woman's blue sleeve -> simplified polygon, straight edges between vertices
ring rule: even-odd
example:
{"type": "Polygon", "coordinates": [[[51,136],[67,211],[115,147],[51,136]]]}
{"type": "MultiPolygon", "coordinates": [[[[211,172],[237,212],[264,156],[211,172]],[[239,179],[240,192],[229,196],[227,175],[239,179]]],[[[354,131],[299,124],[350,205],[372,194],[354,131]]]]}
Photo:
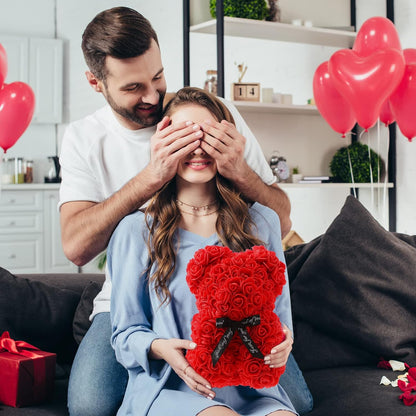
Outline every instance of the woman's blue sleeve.
{"type": "MultiPolygon", "coordinates": [[[[277,257],[286,265],[281,238],[281,230],[279,217],[272,209],[256,204],[254,206],[259,208],[260,214],[256,222],[258,227],[259,237],[261,239],[267,244],[267,249],[275,252],[277,257]]],[[[293,336],[293,328],[289,282],[287,271],[285,267],[285,275],[286,283],[283,288],[282,293],[276,300],[275,311],[281,322],[285,324],[291,331],[293,336]]]]}
{"type": "Polygon", "coordinates": [[[152,316],[149,296],[145,273],[147,267],[148,255],[144,234],[144,215],[139,212],[128,216],[121,221],[112,235],[107,251],[107,271],[110,276],[112,284],[111,305],[111,313],[112,333],[111,342],[116,354],[117,359],[125,368],[151,372],[148,357],[150,345],[157,336],[152,330],[152,316]]]}

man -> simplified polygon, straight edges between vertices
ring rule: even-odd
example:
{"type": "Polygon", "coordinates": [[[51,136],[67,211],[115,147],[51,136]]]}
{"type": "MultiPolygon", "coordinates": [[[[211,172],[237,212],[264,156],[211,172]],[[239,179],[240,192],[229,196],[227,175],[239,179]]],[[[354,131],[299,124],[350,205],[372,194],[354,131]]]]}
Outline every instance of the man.
{"type": "MultiPolygon", "coordinates": [[[[95,91],[103,94],[108,105],[95,113],[70,125],[65,134],[61,151],[62,181],[60,193],[60,209],[63,247],[67,257],[80,267],[104,250],[115,227],[122,218],[140,207],[165,183],[175,175],[179,159],[200,146],[215,159],[220,173],[234,182],[246,196],[272,208],[279,214],[285,235],[290,229],[290,203],[283,191],[274,184],[274,178],[255,139],[235,108],[230,109],[241,132],[227,122],[195,124],[191,121],[173,125],[167,116],[160,121],[166,86],[157,36],[149,22],[133,9],[118,7],[99,13],[87,27],[83,34],[82,49],[89,69],[86,74],[89,83],[95,91]],[[202,130],[210,136],[202,141],[202,130]]],[[[71,374],[68,397],[68,403],[71,416],[110,415],[115,413],[122,399],[127,378],[125,370],[117,363],[109,341],[111,332],[109,312],[111,284],[107,279],[102,290],[95,300],[92,324],[77,353],[71,374]]]]}

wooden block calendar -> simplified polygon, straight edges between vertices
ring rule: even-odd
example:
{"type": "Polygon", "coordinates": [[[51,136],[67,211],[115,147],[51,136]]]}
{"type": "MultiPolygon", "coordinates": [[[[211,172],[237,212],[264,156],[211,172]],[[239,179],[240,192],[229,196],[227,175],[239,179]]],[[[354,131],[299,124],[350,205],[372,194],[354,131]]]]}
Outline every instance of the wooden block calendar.
{"type": "Polygon", "coordinates": [[[231,86],[231,99],[235,101],[260,101],[260,83],[233,83],[231,86]]]}

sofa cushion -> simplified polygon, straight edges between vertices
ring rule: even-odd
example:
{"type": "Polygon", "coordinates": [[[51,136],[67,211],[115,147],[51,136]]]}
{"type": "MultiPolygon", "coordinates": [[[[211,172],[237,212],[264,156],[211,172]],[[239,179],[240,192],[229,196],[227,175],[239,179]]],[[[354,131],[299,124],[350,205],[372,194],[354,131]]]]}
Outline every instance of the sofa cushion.
{"type": "Polygon", "coordinates": [[[15,276],[6,270],[0,267],[0,333],[7,330],[13,339],[26,341],[45,351],[57,353],[57,362],[71,362],[76,350],[76,344],[72,335],[72,322],[75,310],[79,301],[80,295],[75,291],[53,287],[37,281],[15,276]]]}
{"type": "Polygon", "coordinates": [[[79,344],[89,328],[91,324],[89,318],[92,312],[93,308],[93,303],[94,299],[98,294],[102,288],[102,284],[95,281],[90,281],[84,289],[81,298],[77,307],[75,313],[73,321],[73,334],[75,341],[79,344]]]}
{"type": "Polygon", "coordinates": [[[352,365],[369,364],[375,365],[381,357],[400,360],[415,364],[416,360],[416,260],[415,238],[386,231],[353,196],[349,196],[340,213],[329,227],[325,234],[307,244],[289,249],[286,253],[292,296],[292,304],[295,327],[294,354],[302,370],[352,365]]]}

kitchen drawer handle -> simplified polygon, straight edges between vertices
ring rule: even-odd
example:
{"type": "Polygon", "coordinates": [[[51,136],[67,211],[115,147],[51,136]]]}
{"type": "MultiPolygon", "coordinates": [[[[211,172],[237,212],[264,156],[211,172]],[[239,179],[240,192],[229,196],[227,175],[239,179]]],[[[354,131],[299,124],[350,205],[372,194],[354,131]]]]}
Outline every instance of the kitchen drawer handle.
{"type": "Polygon", "coordinates": [[[14,204],[16,201],[16,199],[11,199],[10,198],[9,203],[14,204]]]}
{"type": "Polygon", "coordinates": [[[9,226],[15,226],[16,224],[16,222],[15,221],[11,221],[9,224],[9,226]]]}
{"type": "Polygon", "coordinates": [[[9,259],[16,259],[17,255],[16,257],[16,254],[11,254],[9,257],[9,259]]]}

